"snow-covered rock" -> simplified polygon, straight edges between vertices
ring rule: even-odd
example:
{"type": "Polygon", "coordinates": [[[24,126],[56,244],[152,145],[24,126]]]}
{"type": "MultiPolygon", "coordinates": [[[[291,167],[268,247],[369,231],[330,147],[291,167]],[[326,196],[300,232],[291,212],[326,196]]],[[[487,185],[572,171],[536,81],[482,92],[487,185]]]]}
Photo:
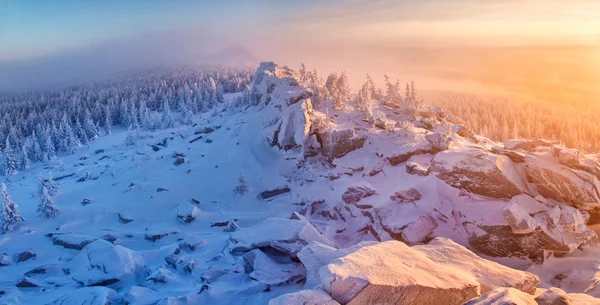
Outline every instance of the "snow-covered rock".
{"type": "Polygon", "coordinates": [[[320,286],[321,282],[319,274],[319,269],[328,264],[333,260],[347,255],[356,251],[363,247],[375,245],[375,242],[363,242],[343,249],[339,249],[317,242],[313,242],[300,251],[297,256],[306,269],[306,279],[305,288],[312,289],[320,286]]]}
{"type": "Polygon", "coordinates": [[[102,239],[93,242],[84,247],[67,265],[73,279],[81,283],[86,286],[107,286],[122,281],[132,281],[135,277],[139,269],[135,260],[135,253],[131,250],[121,246],[116,246],[102,239]]]}
{"type": "Polygon", "coordinates": [[[55,300],[48,304],[53,305],[79,305],[83,304],[90,305],[98,305],[117,304],[120,302],[120,298],[115,291],[109,288],[103,287],[84,287],[72,291],[55,300]]]}
{"type": "Polygon", "coordinates": [[[322,268],[319,273],[321,278],[324,290],[330,294],[332,298],[342,304],[394,304],[400,301],[404,304],[436,304],[441,300],[446,304],[461,304],[480,295],[480,284],[472,277],[465,274],[457,269],[440,264],[431,260],[422,253],[414,250],[399,241],[390,241],[370,246],[364,247],[355,252],[341,258],[335,259],[328,265],[322,268]]]}
{"type": "Polygon", "coordinates": [[[522,139],[520,140],[510,140],[505,142],[504,145],[505,149],[512,150],[523,150],[529,152],[533,152],[538,147],[552,147],[560,143],[557,141],[553,141],[541,139],[522,139]]]}
{"type": "Polygon", "coordinates": [[[310,116],[312,112],[312,104],[310,100],[310,95],[305,88],[299,85],[295,72],[287,67],[283,67],[271,62],[262,62],[254,76],[251,91],[254,97],[259,103],[269,108],[264,111],[264,131],[265,137],[270,146],[286,151],[294,149],[302,149],[305,141],[307,140],[311,127],[311,121],[310,116]]]}
{"type": "Polygon", "coordinates": [[[269,301],[269,305],[339,305],[339,303],[335,301],[326,293],[322,290],[303,290],[297,292],[286,294],[279,297],[273,299],[269,301]]]}
{"type": "Polygon", "coordinates": [[[312,242],[318,242],[326,244],[331,244],[328,240],[320,234],[314,226],[304,221],[279,218],[267,218],[262,222],[254,226],[242,229],[231,234],[231,239],[235,242],[232,251],[248,251],[258,248],[264,248],[268,247],[287,254],[294,256],[305,246],[312,242]]]}
{"type": "Polygon", "coordinates": [[[530,273],[509,268],[498,263],[483,259],[464,247],[446,238],[435,238],[429,244],[414,246],[413,249],[420,252],[431,260],[442,265],[449,266],[461,270],[463,274],[468,274],[477,280],[481,286],[481,293],[485,293],[491,290],[502,287],[512,287],[527,293],[535,293],[536,287],[540,282],[537,276],[530,273]]]}
{"type": "Polygon", "coordinates": [[[161,298],[159,294],[155,291],[149,288],[137,286],[132,286],[129,290],[124,296],[124,300],[127,304],[146,305],[152,305],[157,303],[161,298]]]}
{"type": "Polygon", "coordinates": [[[527,234],[531,233],[536,230],[539,226],[535,219],[529,215],[529,213],[522,208],[516,203],[512,203],[503,209],[503,213],[511,228],[513,233],[518,234],[527,234]]]}
{"type": "Polygon", "coordinates": [[[553,287],[548,289],[541,294],[536,297],[535,300],[538,305],[569,305],[574,304],[572,300],[567,293],[557,288],[553,287]]]}
{"type": "Polygon", "coordinates": [[[538,305],[533,296],[529,294],[525,293],[513,288],[500,288],[489,292],[477,298],[465,303],[465,305],[500,305],[498,304],[507,305],[538,305]]]}
{"type": "Polygon", "coordinates": [[[362,148],[366,140],[365,136],[357,134],[356,130],[350,129],[346,129],[344,130],[329,130],[321,133],[317,133],[317,137],[322,146],[322,153],[331,161],[336,158],[340,158],[355,150],[362,148]]]}
{"type": "Polygon", "coordinates": [[[582,209],[589,210],[600,205],[600,181],[593,175],[583,171],[572,169],[557,163],[550,158],[530,154],[525,157],[527,177],[535,184],[537,191],[543,196],[561,202],[565,202],[582,209]]]}
{"type": "Polygon", "coordinates": [[[464,189],[473,193],[492,198],[509,198],[525,192],[527,188],[523,179],[519,174],[514,164],[508,157],[494,154],[478,149],[466,149],[464,150],[454,150],[441,152],[437,154],[433,160],[430,170],[440,179],[452,186],[457,188],[464,189]]]}
{"type": "Polygon", "coordinates": [[[559,152],[559,162],[567,166],[575,166],[579,164],[579,151],[575,149],[561,149],[559,152]]]}
{"type": "Polygon", "coordinates": [[[277,261],[272,258],[259,249],[255,249],[243,255],[246,263],[250,278],[262,283],[269,285],[274,285],[295,284],[305,279],[306,274],[306,270],[301,264],[290,261],[277,261]]]}
{"type": "Polygon", "coordinates": [[[200,209],[196,207],[196,206],[186,202],[184,202],[177,206],[175,210],[176,217],[180,219],[182,221],[186,223],[188,223],[193,222],[200,213],[200,209]]]}
{"type": "Polygon", "coordinates": [[[377,194],[378,193],[374,190],[368,187],[360,187],[356,186],[358,187],[349,187],[342,195],[342,199],[345,203],[352,204],[358,203],[361,199],[369,197],[377,194]]]}

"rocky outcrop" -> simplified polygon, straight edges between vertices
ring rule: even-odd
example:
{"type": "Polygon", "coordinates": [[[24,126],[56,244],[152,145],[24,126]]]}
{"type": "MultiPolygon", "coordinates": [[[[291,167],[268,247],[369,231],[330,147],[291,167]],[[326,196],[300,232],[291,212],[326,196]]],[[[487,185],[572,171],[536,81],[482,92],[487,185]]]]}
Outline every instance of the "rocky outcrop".
{"type": "Polygon", "coordinates": [[[334,159],[340,158],[355,150],[362,148],[366,140],[366,136],[357,134],[356,130],[350,129],[343,130],[329,130],[321,133],[317,133],[317,138],[322,148],[323,155],[328,158],[330,162],[334,159]]]}
{"type": "Polygon", "coordinates": [[[466,190],[473,193],[492,198],[509,198],[524,193],[527,189],[525,183],[513,163],[508,157],[494,154],[478,149],[466,149],[447,151],[438,153],[433,160],[430,170],[440,179],[454,187],[466,190]]]}
{"type": "Polygon", "coordinates": [[[498,288],[507,287],[513,288],[519,293],[525,294],[534,292],[539,281],[535,275],[513,269],[482,259],[467,249],[447,239],[438,238],[426,245],[410,247],[400,242],[392,241],[365,246],[345,256],[333,260],[319,271],[324,290],[330,294],[332,298],[342,304],[399,304],[439,304],[441,299],[445,304],[462,304],[480,295],[498,288]]]}
{"type": "Polygon", "coordinates": [[[312,104],[310,100],[310,94],[305,88],[300,86],[294,71],[286,67],[279,66],[272,62],[263,62],[255,74],[252,85],[251,92],[256,104],[262,104],[268,106],[263,110],[265,119],[264,126],[264,132],[267,142],[272,146],[284,151],[294,150],[298,150],[302,151],[304,143],[308,138],[311,127],[311,122],[312,104]]]}
{"type": "Polygon", "coordinates": [[[541,147],[552,147],[560,143],[557,141],[553,141],[541,139],[525,139],[523,140],[513,140],[505,142],[504,145],[505,149],[512,150],[523,150],[528,152],[532,152],[536,150],[536,148],[541,147]]]}
{"type": "Polygon", "coordinates": [[[482,258],[464,247],[448,239],[442,238],[435,238],[429,244],[414,246],[413,249],[420,252],[433,261],[446,266],[451,266],[475,277],[481,286],[481,293],[485,293],[500,287],[511,287],[527,293],[532,294],[536,291],[536,287],[540,282],[538,277],[528,272],[519,271],[482,258]]]}
{"type": "Polygon", "coordinates": [[[353,253],[335,260],[320,270],[320,274],[324,290],[330,294],[332,298],[342,304],[395,304],[401,301],[405,304],[438,304],[441,299],[446,304],[461,304],[479,295],[480,291],[479,283],[475,279],[457,274],[457,270],[444,266],[432,261],[421,253],[410,248],[401,242],[390,241],[370,246],[364,247],[353,253]]]}
{"type": "Polygon", "coordinates": [[[546,157],[528,154],[525,158],[527,176],[536,187],[538,193],[543,196],[561,202],[565,202],[582,209],[586,210],[590,210],[600,205],[600,181],[593,175],[584,171],[569,168],[565,166],[561,165],[546,157]]]}

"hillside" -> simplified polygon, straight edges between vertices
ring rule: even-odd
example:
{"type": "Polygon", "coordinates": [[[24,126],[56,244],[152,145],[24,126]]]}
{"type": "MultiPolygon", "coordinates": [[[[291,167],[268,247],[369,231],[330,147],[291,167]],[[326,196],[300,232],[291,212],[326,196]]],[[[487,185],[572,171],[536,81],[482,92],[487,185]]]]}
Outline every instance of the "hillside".
{"type": "Polygon", "coordinates": [[[51,170],[59,190],[53,200],[60,213],[54,220],[37,217],[39,175],[49,179],[48,169],[38,162],[11,177],[5,186],[26,221],[19,223],[15,231],[0,235],[0,304],[307,304],[434,304],[442,298],[445,304],[495,304],[499,299],[530,305],[558,298],[578,304],[600,304],[600,289],[597,285],[600,264],[596,233],[589,227],[600,223],[600,165],[597,155],[586,155],[548,140],[517,140],[498,143],[465,129],[461,119],[434,107],[352,102],[340,106],[329,100],[318,100],[319,89],[294,70],[271,63],[262,63],[251,81],[252,102],[239,111],[225,105],[236,102],[239,93],[226,94],[222,110],[193,115],[193,124],[155,131],[129,131],[113,129],[113,135],[98,138],[63,159],[64,167],[51,170]]]}

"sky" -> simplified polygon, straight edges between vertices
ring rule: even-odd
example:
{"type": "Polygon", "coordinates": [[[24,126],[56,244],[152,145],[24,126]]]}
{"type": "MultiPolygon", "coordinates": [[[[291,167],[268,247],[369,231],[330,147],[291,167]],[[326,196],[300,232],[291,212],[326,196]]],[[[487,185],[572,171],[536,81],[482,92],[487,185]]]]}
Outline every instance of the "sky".
{"type": "Polygon", "coordinates": [[[251,1],[243,0],[176,0],[166,1],[144,0],[115,0],[93,1],[67,0],[42,1],[26,0],[0,0],[0,82],[25,77],[40,69],[55,73],[59,67],[72,71],[85,67],[78,75],[99,73],[110,67],[137,68],[153,64],[167,65],[193,61],[224,50],[233,47],[246,50],[258,60],[274,59],[287,61],[303,59],[317,63],[317,59],[336,58],[338,54],[349,50],[418,47],[600,44],[600,0],[306,0],[302,1],[260,0],[251,1]]]}

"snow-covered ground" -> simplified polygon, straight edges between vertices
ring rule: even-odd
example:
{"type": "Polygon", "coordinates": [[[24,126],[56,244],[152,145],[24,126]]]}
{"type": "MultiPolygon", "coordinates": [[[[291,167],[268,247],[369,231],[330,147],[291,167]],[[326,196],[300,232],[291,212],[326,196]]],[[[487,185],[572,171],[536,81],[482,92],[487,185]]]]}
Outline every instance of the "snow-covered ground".
{"type": "MultiPolygon", "coordinates": [[[[39,174],[47,178],[50,172],[39,164],[10,178],[6,188],[25,219],[15,231],[0,235],[0,302],[4,304],[175,304],[264,304],[287,293],[310,289],[274,300],[272,304],[300,304],[311,299],[317,304],[360,303],[367,296],[389,293],[383,287],[415,282],[438,289],[460,289],[468,299],[447,295],[449,301],[461,302],[504,286],[535,294],[536,276],[479,258],[460,244],[487,258],[540,276],[539,288],[560,287],[569,293],[593,293],[599,268],[597,246],[589,245],[596,235],[584,225],[592,210],[576,210],[572,205],[552,199],[555,194],[524,178],[525,165],[512,149],[498,152],[498,144],[460,129],[458,119],[429,108],[416,115],[382,105],[375,106],[371,122],[358,107],[338,111],[329,102],[314,107],[307,99],[297,99],[310,90],[293,82],[291,72],[266,65],[255,75],[254,88],[263,94],[261,104],[238,112],[209,113],[194,117],[194,124],[155,132],[112,130],[114,135],[98,138],[72,155],[63,157],[64,169],[52,169],[53,178],[75,174],[57,181],[59,192],[53,199],[60,212],[54,220],[37,217],[39,174]],[[240,196],[233,193],[241,173],[246,179],[250,192],[240,196]],[[366,273],[363,265],[371,253],[383,263],[366,273]],[[413,273],[414,279],[382,276],[381,272],[413,273]],[[384,241],[394,239],[416,246],[411,248],[384,241]],[[358,280],[363,293],[347,288],[358,280]],[[135,137],[134,145],[127,145],[126,137],[135,137]],[[555,279],[561,273],[570,283],[555,279]],[[317,154],[312,154],[312,146],[321,146],[317,154]],[[549,257],[552,251],[567,257],[549,257]]],[[[528,158],[543,158],[545,151],[528,151],[528,158]]],[[[582,192],[598,181],[590,178],[593,183],[571,186],[582,192]]],[[[600,304],[590,296],[579,304],[600,304]]],[[[567,171],[554,161],[548,168],[567,171]]],[[[394,301],[394,294],[378,301],[394,301]]]]}

